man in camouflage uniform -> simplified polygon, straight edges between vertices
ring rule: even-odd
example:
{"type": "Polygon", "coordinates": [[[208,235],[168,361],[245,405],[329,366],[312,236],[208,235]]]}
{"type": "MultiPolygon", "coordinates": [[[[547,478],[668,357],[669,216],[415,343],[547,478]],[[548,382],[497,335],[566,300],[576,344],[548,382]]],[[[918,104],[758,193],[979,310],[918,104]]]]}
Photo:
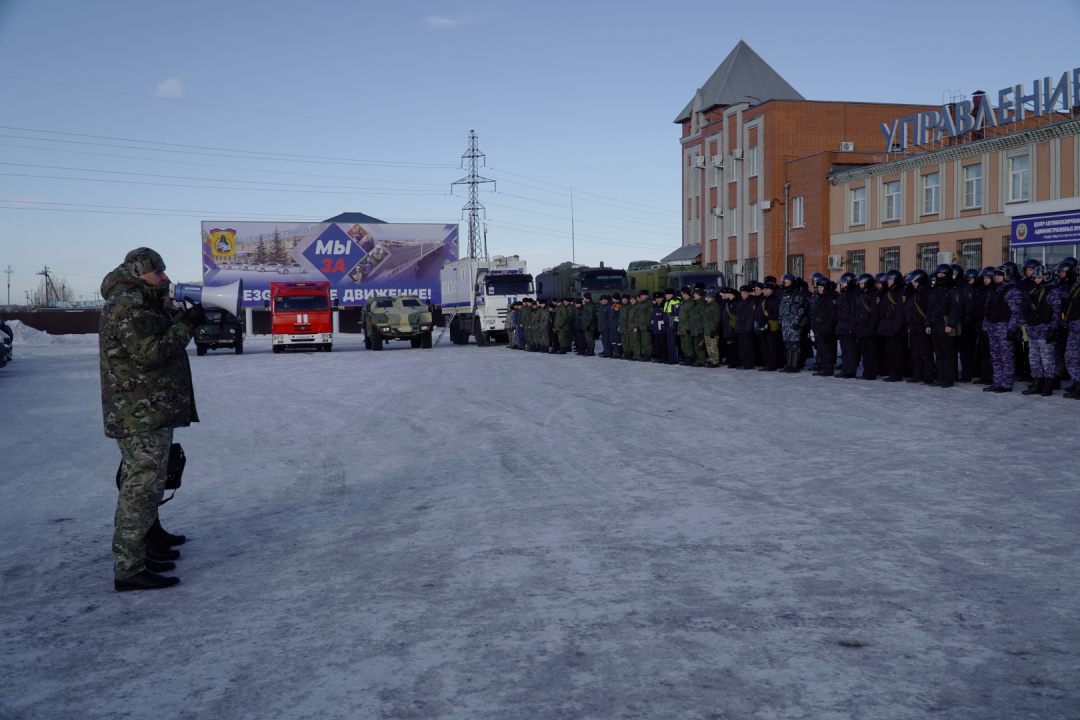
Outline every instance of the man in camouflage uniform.
{"type": "Polygon", "coordinates": [[[100,369],[105,436],[116,439],[122,454],[120,485],[112,547],[114,562],[114,584],[117,591],[164,588],[178,583],[180,579],[155,573],[148,565],[162,572],[175,568],[173,563],[147,560],[143,541],[157,519],[157,509],[163,493],[174,429],[198,421],[186,347],[205,314],[197,304],[188,314],[175,315],[166,308],[169,281],[161,255],[146,247],[129,252],[122,264],[106,276],[100,288],[105,302],[99,328],[100,369]]]}
{"type": "Polygon", "coordinates": [[[555,312],[553,328],[557,336],[558,354],[566,354],[571,347],[573,332],[573,314],[574,310],[571,299],[567,297],[563,299],[562,304],[558,306],[555,312]]]}
{"type": "Polygon", "coordinates": [[[584,352],[585,356],[595,356],[595,344],[598,331],[598,309],[595,303],[593,302],[591,293],[585,292],[583,296],[583,308],[582,313],[583,325],[582,329],[585,341],[584,352]]]}
{"type": "Polygon", "coordinates": [[[624,358],[630,360],[637,360],[640,352],[639,332],[636,320],[638,310],[637,305],[637,296],[630,294],[620,311],[619,321],[620,325],[619,329],[624,339],[624,358]]]}
{"type": "Polygon", "coordinates": [[[637,319],[639,360],[643,362],[652,362],[654,350],[651,322],[653,305],[650,301],[650,292],[642,289],[639,293],[637,319]]]}
{"type": "Polygon", "coordinates": [[[518,315],[518,319],[519,333],[521,333],[524,339],[523,349],[529,351],[533,351],[533,336],[532,325],[533,303],[531,298],[526,297],[522,302],[522,307],[518,315]]]}

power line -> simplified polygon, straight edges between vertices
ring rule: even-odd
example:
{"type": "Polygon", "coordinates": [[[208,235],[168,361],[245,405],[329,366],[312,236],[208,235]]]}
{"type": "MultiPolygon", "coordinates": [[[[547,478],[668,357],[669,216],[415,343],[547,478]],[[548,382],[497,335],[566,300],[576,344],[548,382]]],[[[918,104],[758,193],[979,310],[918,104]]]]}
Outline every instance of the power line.
{"type": "MultiPolygon", "coordinates": [[[[632,218],[621,217],[598,212],[578,209],[578,212],[596,216],[622,220],[631,220],[642,226],[653,227],[663,230],[670,231],[675,231],[672,226],[654,224],[635,220],[632,218]]],[[[563,209],[569,208],[566,206],[550,203],[508,193],[503,192],[499,192],[498,195],[520,199],[552,207],[563,209]]],[[[544,214],[536,211],[527,210],[504,205],[504,207],[539,214],[544,214]]],[[[564,216],[557,216],[549,215],[552,217],[561,217],[564,219],[569,219],[564,216]]],[[[599,223],[590,223],[593,224],[601,224],[599,223]]]]}
{"type": "MultiPolygon", "coordinates": [[[[555,232],[546,232],[536,229],[532,226],[525,226],[498,220],[489,220],[490,223],[497,226],[506,226],[518,232],[562,239],[569,239],[571,235],[555,232]],[[520,230],[517,228],[527,228],[520,230]]],[[[656,246],[641,244],[622,243],[608,239],[602,239],[586,235],[577,235],[577,238],[585,238],[586,242],[611,245],[628,249],[651,249],[670,250],[670,248],[665,246],[656,246]]]]}
{"type": "MultiPolygon", "coordinates": [[[[680,213],[662,208],[657,206],[645,205],[640,203],[636,203],[594,193],[588,193],[579,189],[575,191],[575,195],[588,195],[618,202],[636,207],[645,207],[681,217],[680,213]]],[[[491,171],[525,179],[563,189],[569,189],[569,186],[565,186],[495,168],[490,168],[491,171]]],[[[533,187],[520,183],[516,183],[529,187],[533,187]]],[[[511,180],[507,180],[507,182],[516,182],[511,180]]],[[[533,188],[542,190],[542,188],[533,188]]]]}

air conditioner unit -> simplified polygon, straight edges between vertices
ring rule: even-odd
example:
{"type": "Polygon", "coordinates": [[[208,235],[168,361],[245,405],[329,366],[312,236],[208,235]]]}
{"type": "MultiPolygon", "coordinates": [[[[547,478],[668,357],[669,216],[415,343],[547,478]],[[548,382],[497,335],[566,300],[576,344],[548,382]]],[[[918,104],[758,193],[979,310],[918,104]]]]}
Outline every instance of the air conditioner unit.
{"type": "Polygon", "coordinates": [[[716,168],[722,168],[724,165],[724,159],[722,155],[716,155],[711,158],[712,162],[712,166],[716,168]]]}
{"type": "Polygon", "coordinates": [[[735,148],[732,153],[732,157],[736,159],[743,159],[743,152],[742,148],[735,148]]]}
{"type": "Polygon", "coordinates": [[[760,210],[766,211],[771,209],[771,200],[760,201],[760,210]]]}
{"type": "Polygon", "coordinates": [[[937,260],[938,264],[953,264],[953,252],[938,252],[937,255],[937,260]]]}
{"type": "Polygon", "coordinates": [[[832,270],[833,269],[843,269],[843,257],[840,255],[828,255],[828,269],[832,270]]]}
{"type": "Polygon", "coordinates": [[[722,207],[712,207],[712,214],[717,217],[724,217],[724,211],[722,207]]]}
{"type": "Polygon", "coordinates": [[[851,152],[855,150],[854,142],[841,142],[841,151],[846,152],[851,152]]]}
{"type": "Polygon", "coordinates": [[[700,168],[706,168],[706,157],[700,156],[695,158],[695,167],[700,168]]]}

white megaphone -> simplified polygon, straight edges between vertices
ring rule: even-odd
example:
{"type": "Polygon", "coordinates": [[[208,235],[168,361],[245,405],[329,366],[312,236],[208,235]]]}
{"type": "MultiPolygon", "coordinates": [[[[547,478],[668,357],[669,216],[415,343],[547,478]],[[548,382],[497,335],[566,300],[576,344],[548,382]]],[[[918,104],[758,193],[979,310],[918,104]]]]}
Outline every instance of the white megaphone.
{"type": "Polygon", "coordinates": [[[186,298],[196,302],[201,303],[205,306],[212,306],[225,310],[235,316],[240,315],[243,292],[243,281],[239,280],[231,284],[220,286],[206,286],[190,284],[173,284],[171,294],[175,303],[182,303],[186,298]]]}

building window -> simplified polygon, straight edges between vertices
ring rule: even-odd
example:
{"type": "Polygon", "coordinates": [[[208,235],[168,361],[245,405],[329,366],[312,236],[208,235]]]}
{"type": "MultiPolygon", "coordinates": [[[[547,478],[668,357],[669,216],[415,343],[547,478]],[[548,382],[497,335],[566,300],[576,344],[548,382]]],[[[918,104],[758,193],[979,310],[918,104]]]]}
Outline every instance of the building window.
{"type": "Polygon", "coordinates": [[[931,214],[938,214],[940,210],[940,174],[936,172],[922,175],[923,202],[922,214],[926,215],[931,214]]]}
{"type": "Polygon", "coordinates": [[[863,250],[848,251],[848,269],[857,276],[865,272],[865,251],[863,250]]]}
{"type": "Polygon", "coordinates": [[[747,258],[744,262],[744,276],[746,280],[758,280],[758,258],[747,258]]]}
{"type": "Polygon", "coordinates": [[[753,233],[758,232],[758,219],[759,215],[758,208],[759,207],[757,203],[753,203],[749,205],[748,212],[748,233],[753,233]]]}
{"type": "Polygon", "coordinates": [[[982,168],[981,164],[976,164],[963,167],[964,189],[964,209],[972,209],[981,207],[982,203],[982,168]]]}
{"type": "Polygon", "coordinates": [[[804,227],[804,196],[799,196],[792,199],[792,227],[804,227]]]}
{"type": "Polygon", "coordinates": [[[966,241],[958,243],[958,248],[960,256],[960,263],[965,270],[972,269],[980,270],[982,266],[982,240],[966,241]]]}
{"type": "Polygon", "coordinates": [[[710,239],[717,239],[722,229],[722,219],[715,214],[715,212],[710,212],[710,239]]]}
{"type": "Polygon", "coordinates": [[[730,260],[724,262],[723,274],[727,284],[732,285],[736,283],[734,271],[735,261],[730,260]]]}
{"type": "Polygon", "coordinates": [[[729,156],[727,160],[728,174],[728,181],[732,182],[736,181],[737,177],[736,163],[735,163],[733,154],[729,156]]]}
{"type": "Polygon", "coordinates": [[[1020,201],[1028,201],[1030,193],[1030,157],[1025,155],[1009,158],[1009,172],[1010,176],[1009,183],[1009,202],[1020,201]]]}
{"type": "Polygon", "coordinates": [[[747,149],[748,176],[752,177],[758,175],[758,145],[747,149]]]}
{"type": "Polygon", "coordinates": [[[865,187],[861,188],[856,188],[851,190],[852,206],[851,225],[858,225],[865,224],[865,187]]]}
{"type": "Polygon", "coordinates": [[[900,270],[900,247],[884,247],[879,250],[879,272],[886,272],[893,269],[900,270]]]}
{"type": "Polygon", "coordinates": [[[919,266],[931,276],[934,270],[938,264],[937,259],[939,245],[936,243],[918,244],[916,247],[919,266]]]}
{"type": "Polygon", "coordinates": [[[790,255],[788,259],[788,267],[787,272],[798,278],[803,277],[804,271],[804,255],[799,254],[797,255],[790,255]]]}
{"type": "Polygon", "coordinates": [[[901,186],[900,180],[884,183],[885,199],[885,206],[884,221],[886,222],[900,220],[900,208],[901,186]]]}
{"type": "Polygon", "coordinates": [[[728,213],[730,220],[730,229],[729,236],[738,236],[738,207],[733,207],[728,209],[728,213]]]}

